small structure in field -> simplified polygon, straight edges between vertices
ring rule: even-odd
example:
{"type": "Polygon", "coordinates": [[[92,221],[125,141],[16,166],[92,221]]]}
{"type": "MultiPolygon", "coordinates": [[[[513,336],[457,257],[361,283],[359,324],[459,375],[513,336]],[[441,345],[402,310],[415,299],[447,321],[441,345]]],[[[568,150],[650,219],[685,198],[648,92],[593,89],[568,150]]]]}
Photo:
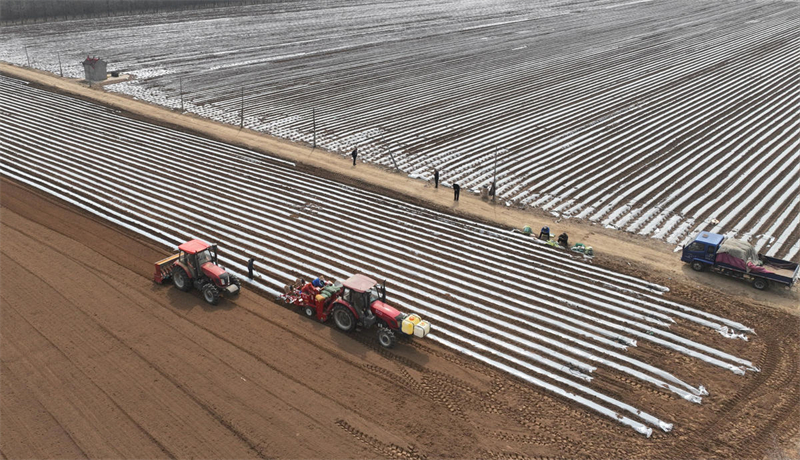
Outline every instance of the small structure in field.
{"type": "Polygon", "coordinates": [[[85,79],[91,82],[102,81],[107,78],[107,66],[106,62],[99,58],[86,56],[88,57],[83,61],[83,65],[85,72],[85,79]]]}

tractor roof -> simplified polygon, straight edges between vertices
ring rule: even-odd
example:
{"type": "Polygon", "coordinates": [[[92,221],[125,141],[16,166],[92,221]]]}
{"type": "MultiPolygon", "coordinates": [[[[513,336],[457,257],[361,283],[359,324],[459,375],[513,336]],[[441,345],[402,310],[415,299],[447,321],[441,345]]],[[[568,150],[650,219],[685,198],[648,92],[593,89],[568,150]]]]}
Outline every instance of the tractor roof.
{"type": "Polygon", "coordinates": [[[343,286],[357,292],[364,292],[368,290],[372,287],[378,282],[362,274],[357,274],[352,276],[343,282],[343,286]]]}
{"type": "Polygon", "coordinates": [[[179,250],[183,251],[189,254],[194,254],[202,251],[209,247],[210,245],[198,239],[194,239],[183,244],[179,246],[179,250]]]}

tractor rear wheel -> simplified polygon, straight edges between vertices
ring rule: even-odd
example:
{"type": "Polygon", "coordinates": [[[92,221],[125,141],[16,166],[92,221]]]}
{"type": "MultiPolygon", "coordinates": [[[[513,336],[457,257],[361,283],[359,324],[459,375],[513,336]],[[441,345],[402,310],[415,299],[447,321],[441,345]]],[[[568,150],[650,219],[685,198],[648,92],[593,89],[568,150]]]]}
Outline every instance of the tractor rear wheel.
{"type": "Polygon", "coordinates": [[[395,335],[394,332],[389,329],[385,328],[379,328],[377,336],[380,344],[386,348],[393,348],[397,341],[397,339],[395,335]]]}
{"type": "Polygon", "coordinates": [[[184,292],[188,292],[191,288],[191,283],[188,276],[184,270],[184,269],[180,267],[173,268],[172,276],[175,287],[184,292]]]}
{"type": "Polygon", "coordinates": [[[356,320],[354,314],[345,306],[340,304],[334,307],[333,314],[334,321],[337,327],[341,330],[345,332],[350,332],[355,329],[356,324],[356,320]]]}
{"type": "Polygon", "coordinates": [[[205,285],[202,289],[202,293],[206,302],[212,305],[218,305],[220,298],[219,290],[212,284],[210,283],[205,285]]]}

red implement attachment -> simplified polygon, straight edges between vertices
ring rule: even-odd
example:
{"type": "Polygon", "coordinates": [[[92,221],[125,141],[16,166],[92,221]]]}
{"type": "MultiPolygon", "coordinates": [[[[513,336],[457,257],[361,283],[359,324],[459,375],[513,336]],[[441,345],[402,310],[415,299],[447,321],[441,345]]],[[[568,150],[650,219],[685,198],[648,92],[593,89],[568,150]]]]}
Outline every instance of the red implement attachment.
{"type": "Polygon", "coordinates": [[[172,274],[172,266],[174,262],[179,256],[178,254],[175,254],[159,261],[155,263],[154,282],[161,284],[170,278],[172,274]]]}

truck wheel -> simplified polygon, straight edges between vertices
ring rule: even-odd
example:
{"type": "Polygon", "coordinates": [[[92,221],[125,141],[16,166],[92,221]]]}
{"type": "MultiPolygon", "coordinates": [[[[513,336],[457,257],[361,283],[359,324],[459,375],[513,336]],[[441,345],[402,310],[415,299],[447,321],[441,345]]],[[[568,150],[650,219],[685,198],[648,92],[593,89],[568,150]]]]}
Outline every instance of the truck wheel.
{"type": "Polygon", "coordinates": [[[386,348],[393,348],[397,341],[394,332],[389,329],[383,328],[379,328],[377,336],[380,344],[386,348]]]}
{"type": "Polygon", "coordinates": [[[309,306],[304,306],[302,309],[304,315],[310,318],[314,317],[316,312],[314,308],[309,306]]]}
{"type": "Polygon", "coordinates": [[[691,264],[691,268],[694,270],[699,272],[704,271],[706,265],[698,261],[693,261],[691,264]]]}
{"type": "Polygon", "coordinates": [[[340,304],[334,307],[333,314],[334,322],[339,329],[345,332],[349,332],[355,329],[356,324],[356,320],[354,315],[348,308],[340,304]]]}
{"type": "Polygon", "coordinates": [[[756,278],[753,282],[753,287],[758,290],[765,290],[768,286],[768,282],[765,280],[760,278],[756,278]]]}
{"type": "Polygon", "coordinates": [[[172,274],[173,282],[176,288],[184,292],[188,292],[191,288],[191,284],[187,274],[182,267],[174,267],[172,274]]]}
{"type": "Polygon", "coordinates": [[[209,283],[204,286],[202,290],[203,295],[206,302],[212,305],[217,305],[220,299],[219,290],[213,284],[209,283]]]}

